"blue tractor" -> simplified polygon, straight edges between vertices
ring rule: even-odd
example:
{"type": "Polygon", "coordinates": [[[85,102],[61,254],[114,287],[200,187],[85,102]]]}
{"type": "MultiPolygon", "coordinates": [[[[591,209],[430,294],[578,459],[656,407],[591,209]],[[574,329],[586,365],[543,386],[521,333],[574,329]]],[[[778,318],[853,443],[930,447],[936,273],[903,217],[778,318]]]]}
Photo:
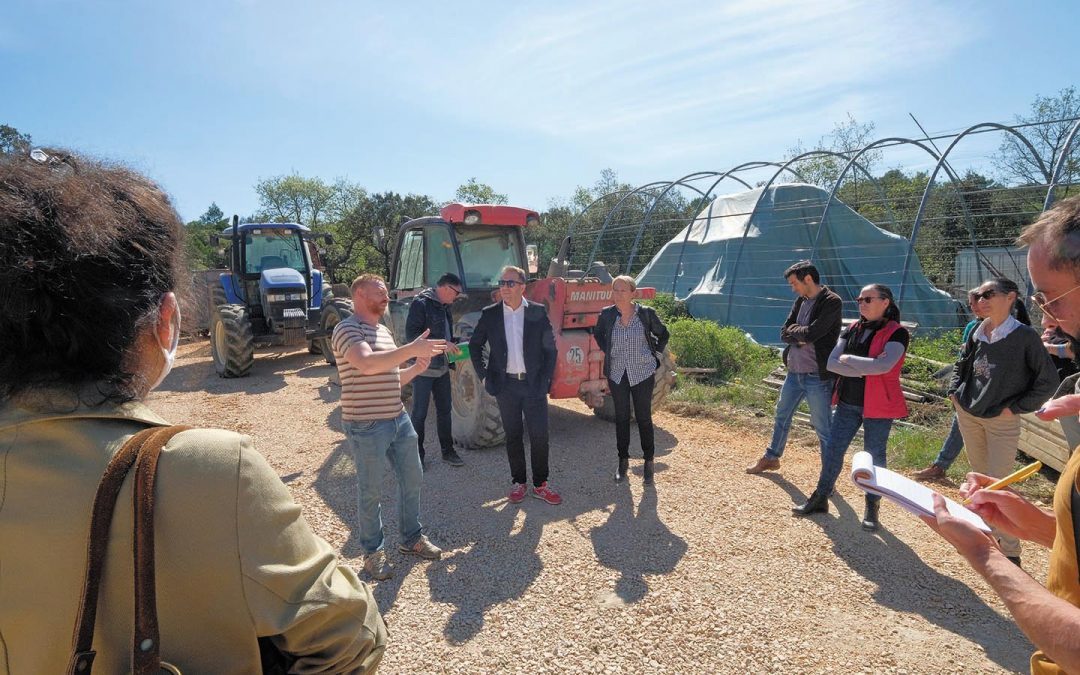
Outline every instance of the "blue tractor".
{"type": "Polygon", "coordinates": [[[210,238],[213,245],[224,244],[227,267],[209,287],[211,349],[216,372],[222,377],[242,377],[248,374],[254,362],[254,349],[258,346],[299,347],[306,345],[311,353],[321,353],[331,365],[335,361],[328,342],[335,324],[354,313],[352,303],[346,291],[338,298],[318,267],[317,240],[332,243],[331,235],[312,233],[308,227],[293,223],[240,223],[235,215],[231,225],[210,238]]]}

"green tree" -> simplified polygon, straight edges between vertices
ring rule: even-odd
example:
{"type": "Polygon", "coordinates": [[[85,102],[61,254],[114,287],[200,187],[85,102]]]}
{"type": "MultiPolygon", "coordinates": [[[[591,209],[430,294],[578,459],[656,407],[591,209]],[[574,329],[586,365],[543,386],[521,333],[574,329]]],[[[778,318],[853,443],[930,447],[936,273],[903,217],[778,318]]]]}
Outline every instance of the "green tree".
{"type": "Polygon", "coordinates": [[[325,213],[334,201],[335,195],[335,186],[327,184],[320,178],[308,178],[295,174],[258,180],[255,187],[262,216],[274,222],[293,222],[306,225],[314,231],[318,231],[325,213]]]}
{"type": "MultiPolygon", "coordinates": [[[[813,150],[825,150],[845,155],[845,159],[830,155],[809,157],[798,161],[792,166],[804,180],[827,190],[831,189],[852,155],[873,142],[875,123],[860,123],[849,113],[846,120],[835,124],[832,132],[821,137],[815,146],[809,149],[805,148],[800,140],[787,152],[787,160],[813,150]]],[[[875,149],[860,156],[858,164],[872,174],[882,159],[882,151],[875,149]]],[[[866,175],[853,166],[852,171],[845,175],[845,180],[853,180],[857,186],[859,181],[864,181],[866,175]]]]}
{"type": "MultiPolygon", "coordinates": [[[[1029,115],[1015,117],[1015,123],[1032,125],[1019,130],[1033,145],[1048,172],[1052,170],[1062,151],[1068,134],[1080,116],[1080,98],[1074,85],[1060,90],[1056,96],[1036,96],[1029,115]]],[[[1046,185],[1047,178],[1028,148],[1012,134],[1006,134],[992,162],[1002,181],[1009,184],[1032,185],[1046,185]]],[[[1058,179],[1062,182],[1071,183],[1080,177],[1080,137],[1072,145],[1058,179]]]]}
{"type": "Polygon", "coordinates": [[[508,198],[506,194],[498,193],[490,186],[484,183],[478,182],[476,178],[472,177],[465,183],[459,186],[455,193],[454,201],[467,204],[487,204],[504,205],[508,203],[508,198]]]}
{"type": "Polygon", "coordinates": [[[25,153],[29,151],[31,147],[31,137],[29,134],[21,133],[14,127],[4,124],[0,124],[0,155],[8,154],[25,153]]]}
{"type": "Polygon", "coordinates": [[[186,224],[185,229],[185,253],[189,268],[194,271],[219,268],[225,266],[218,248],[210,243],[211,235],[222,231],[228,224],[228,220],[216,203],[212,203],[205,213],[197,219],[186,224]]]}
{"type": "Polygon", "coordinates": [[[400,225],[409,219],[429,215],[437,211],[439,205],[428,195],[412,194],[403,195],[390,191],[368,195],[357,201],[334,227],[335,243],[328,251],[327,260],[328,271],[333,264],[334,274],[342,281],[347,281],[364,272],[376,272],[389,279],[391,257],[400,225]],[[377,250],[374,245],[374,229],[381,226],[386,229],[386,250],[377,250]]]}

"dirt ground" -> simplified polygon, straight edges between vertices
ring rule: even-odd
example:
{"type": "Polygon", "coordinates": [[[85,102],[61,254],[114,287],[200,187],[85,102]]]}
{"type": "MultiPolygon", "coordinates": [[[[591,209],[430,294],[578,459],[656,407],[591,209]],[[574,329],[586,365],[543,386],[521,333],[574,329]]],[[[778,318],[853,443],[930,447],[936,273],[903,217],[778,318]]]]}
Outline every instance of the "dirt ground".
{"type": "MultiPolygon", "coordinates": [[[[742,424],[657,413],[656,489],[643,490],[636,431],[632,441],[631,480],[619,485],[610,479],[615,467],[614,429],[576,401],[555,401],[551,411],[551,483],[565,498],[558,508],[532,498],[513,506],[506,499],[509,471],[503,447],[463,452],[464,468],[446,466],[431,445],[420,514],[430,538],[446,550],[440,562],[420,561],[397,554],[397,491],[392,477],[384,482],[384,516],[395,577],[372,586],[391,633],[383,673],[502,673],[506,672],[673,673],[875,673],[1026,672],[1031,646],[986,584],[924,524],[887,501],[882,508],[883,529],[872,535],[859,529],[862,494],[842,476],[828,516],[794,519],[789,508],[812,489],[820,462],[810,436],[793,434],[780,473],[749,477],[741,469],[762,453],[769,437],[742,424]]],[[[221,380],[213,372],[206,340],[182,344],[176,368],[148,403],[171,421],[247,432],[293,492],[314,530],[336,547],[345,563],[359,569],[362,563],[353,530],[355,503],[353,468],[340,427],[337,387],[328,382],[333,368],[308,353],[258,354],[251,377],[221,380]]],[[[1045,580],[1046,552],[1026,545],[1024,567],[1040,581],[1045,580]]],[[[428,437],[435,438],[431,410],[428,437]]]]}

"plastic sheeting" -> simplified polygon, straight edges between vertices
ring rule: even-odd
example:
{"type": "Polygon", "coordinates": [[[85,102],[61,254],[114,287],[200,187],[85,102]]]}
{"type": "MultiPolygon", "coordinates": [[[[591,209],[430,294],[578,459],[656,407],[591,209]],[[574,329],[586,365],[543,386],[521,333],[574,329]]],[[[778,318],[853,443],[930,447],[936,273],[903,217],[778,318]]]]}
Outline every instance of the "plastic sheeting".
{"type": "MultiPolygon", "coordinates": [[[[810,257],[829,192],[807,184],[781,184],[716,198],[693,222],[667,243],[638,275],[637,284],[672,293],[686,302],[693,316],[740,327],[760,343],[780,345],[779,332],[795,298],[782,273],[794,262],[810,257]]],[[[844,300],[844,318],[857,318],[858,310],[853,300],[864,285],[882,282],[899,296],[901,275],[909,246],[909,239],[880,229],[837,199],[829,209],[812,259],[824,283],[844,300]]],[[[925,277],[917,257],[913,254],[899,305],[903,321],[918,323],[920,336],[962,326],[966,319],[961,304],[934,286],[925,277]]]]}

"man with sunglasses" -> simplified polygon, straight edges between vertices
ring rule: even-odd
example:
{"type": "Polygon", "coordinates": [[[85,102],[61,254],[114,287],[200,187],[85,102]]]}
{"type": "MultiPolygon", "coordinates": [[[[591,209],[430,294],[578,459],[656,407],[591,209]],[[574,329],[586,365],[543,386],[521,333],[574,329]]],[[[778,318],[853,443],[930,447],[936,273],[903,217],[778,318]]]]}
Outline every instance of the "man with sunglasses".
{"type": "Polygon", "coordinates": [[[496,398],[506,436],[506,445],[513,485],[508,497],[511,503],[520,503],[527,492],[523,434],[527,425],[529,434],[533,480],[532,496],[554,505],[561,504],[561,497],[548,486],[548,394],[555,368],[557,355],[552,328],[543,305],[528,302],[524,297],[527,274],[520,267],[506,266],[500,273],[499,288],[500,302],[484,308],[469,343],[470,357],[478,376],[484,383],[486,391],[496,398]],[[484,346],[490,347],[485,359],[484,346]]]}
{"type": "MultiPolygon", "coordinates": [[[[443,460],[454,468],[465,464],[453,446],[451,412],[451,385],[449,371],[453,366],[444,355],[433,356],[427,369],[413,380],[411,421],[418,437],[418,451],[422,466],[425,456],[425,426],[430,399],[434,396],[436,412],[436,427],[443,460]]],[[[462,283],[459,277],[452,273],[446,273],[439,278],[435,287],[426,289],[418,294],[410,304],[405,327],[406,341],[414,340],[427,330],[429,339],[446,340],[446,354],[457,356],[460,352],[452,332],[453,320],[450,308],[452,304],[462,293],[462,283]]]]}
{"type": "Polygon", "coordinates": [[[810,261],[799,261],[785,270],[785,279],[797,297],[780,332],[781,339],[786,345],[782,357],[788,372],[777,403],[772,439],[764,455],[754,464],[744,470],[752,475],[779,469],[794,414],[802,400],[806,399],[810,412],[811,422],[818,436],[822,454],[828,445],[832,394],[836,376],[827,369],[828,358],[841,332],[842,299],[822,284],[818,270],[810,261]]]}
{"type": "MultiPolygon", "coordinates": [[[[935,496],[936,517],[923,519],[956,548],[1002,598],[1021,629],[1038,649],[1030,660],[1031,673],[1080,672],[1080,564],[1077,553],[1080,548],[1080,452],[1074,452],[1058,480],[1052,510],[1038,507],[1010,489],[992,490],[983,489],[994,479],[971,472],[960,493],[971,500],[971,508],[992,526],[1051,549],[1046,588],[1006,558],[993,539],[965,521],[950,515],[941,496],[935,496]]],[[[1080,196],[1061,201],[1020,234],[1019,242],[1028,246],[1028,270],[1037,292],[1032,299],[1048,319],[1074,340],[1080,335],[1080,259],[1080,196]]],[[[1077,395],[1052,400],[1037,413],[1040,418],[1051,419],[1078,414],[1077,395]]]]}

